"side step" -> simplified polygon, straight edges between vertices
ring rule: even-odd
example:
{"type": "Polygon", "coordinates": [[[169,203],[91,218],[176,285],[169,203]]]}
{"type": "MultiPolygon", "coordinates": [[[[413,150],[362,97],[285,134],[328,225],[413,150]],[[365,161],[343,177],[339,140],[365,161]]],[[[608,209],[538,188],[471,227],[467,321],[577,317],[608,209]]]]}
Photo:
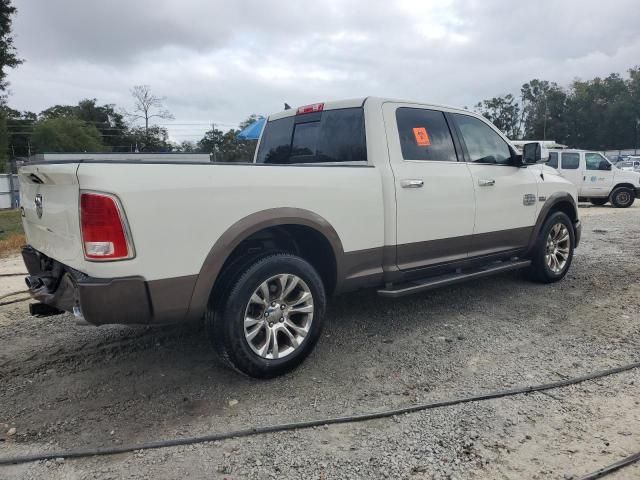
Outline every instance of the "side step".
{"type": "Polygon", "coordinates": [[[504,262],[496,262],[483,267],[466,271],[447,274],[424,279],[420,279],[404,283],[390,286],[391,287],[378,290],[378,294],[385,297],[395,298],[432,289],[450,285],[474,279],[528,267],[532,264],[530,260],[524,260],[518,259],[504,262]]]}

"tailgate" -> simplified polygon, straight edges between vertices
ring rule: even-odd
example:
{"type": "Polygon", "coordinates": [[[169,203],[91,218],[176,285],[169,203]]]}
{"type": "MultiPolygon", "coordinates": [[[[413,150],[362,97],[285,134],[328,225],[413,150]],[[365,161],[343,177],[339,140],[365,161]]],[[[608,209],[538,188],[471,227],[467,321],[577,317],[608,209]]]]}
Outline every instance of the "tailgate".
{"type": "Polygon", "coordinates": [[[75,268],[81,267],[84,259],[83,255],[79,222],[79,186],[76,173],[79,163],[61,163],[59,164],[48,164],[28,165],[20,168],[19,173],[21,206],[23,210],[23,224],[28,244],[35,249],[60,262],[75,268]]]}

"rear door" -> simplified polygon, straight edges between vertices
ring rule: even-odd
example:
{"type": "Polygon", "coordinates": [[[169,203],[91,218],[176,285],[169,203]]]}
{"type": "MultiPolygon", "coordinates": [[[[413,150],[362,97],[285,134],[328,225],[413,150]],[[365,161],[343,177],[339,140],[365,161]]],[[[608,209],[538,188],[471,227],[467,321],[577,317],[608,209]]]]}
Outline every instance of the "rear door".
{"type": "Polygon", "coordinates": [[[613,166],[600,154],[596,152],[585,152],[585,167],[583,175],[583,187],[580,192],[580,195],[598,197],[607,197],[609,194],[613,185],[614,175],[613,166]]]}
{"type": "Polygon", "coordinates": [[[404,271],[467,258],[474,223],[475,209],[474,191],[469,170],[463,162],[459,162],[457,152],[448,123],[443,112],[412,104],[384,103],[383,111],[391,165],[394,174],[397,216],[397,238],[396,257],[398,267],[404,271]]]}
{"type": "Polygon", "coordinates": [[[65,264],[77,267],[84,261],[79,222],[79,187],[76,173],[78,167],[77,163],[44,164],[28,165],[20,168],[19,173],[21,209],[23,217],[23,224],[28,244],[37,250],[65,264]]]}
{"type": "Polygon", "coordinates": [[[457,113],[448,114],[454,121],[464,149],[465,159],[471,174],[476,200],[475,227],[470,252],[470,256],[479,256],[521,248],[527,244],[536,218],[537,186],[536,169],[513,166],[515,153],[497,130],[487,122],[474,116],[457,113]]]}

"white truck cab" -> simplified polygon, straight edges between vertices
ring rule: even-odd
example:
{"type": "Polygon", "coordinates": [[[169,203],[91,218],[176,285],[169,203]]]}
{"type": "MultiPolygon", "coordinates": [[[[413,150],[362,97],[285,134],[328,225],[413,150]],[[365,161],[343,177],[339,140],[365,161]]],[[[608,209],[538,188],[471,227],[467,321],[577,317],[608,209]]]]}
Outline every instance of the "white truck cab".
{"type": "Polygon", "coordinates": [[[640,173],[629,171],[625,171],[615,167],[606,157],[599,152],[573,149],[550,149],[549,154],[549,159],[546,165],[557,169],[560,175],[575,184],[578,188],[579,200],[589,200],[593,205],[603,205],[609,201],[616,207],[626,208],[632,205],[635,199],[640,197],[640,173]]]}

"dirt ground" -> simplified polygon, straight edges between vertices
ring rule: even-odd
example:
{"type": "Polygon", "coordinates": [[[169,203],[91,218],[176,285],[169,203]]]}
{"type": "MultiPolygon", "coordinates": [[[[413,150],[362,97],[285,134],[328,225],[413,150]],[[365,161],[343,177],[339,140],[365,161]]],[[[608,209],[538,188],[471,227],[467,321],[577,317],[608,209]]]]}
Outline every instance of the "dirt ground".
{"type": "MultiPolygon", "coordinates": [[[[583,239],[566,280],[551,286],[530,283],[518,272],[400,299],[383,299],[370,290],[334,299],[328,311],[328,326],[316,349],[302,367],[288,375],[268,382],[243,378],[217,364],[200,326],[148,328],[78,326],[70,315],[42,318],[29,317],[26,302],[0,307],[0,456],[92,446],[108,446],[226,431],[238,428],[372,411],[517,386],[544,383],[640,360],[640,205],[626,210],[582,206],[583,239]]],[[[0,478],[39,479],[114,478],[285,478],[346,479],[350,478],[561,479],[577,478],[640,450],[640,371],[635,370],[594,381],[546,392],[454,406],[379,420],[102,457],[45,461],[0,467],[0,478]]],[[[614,479],[640,478],[640,463],[606,477],[614,479]]],[[[0,292],[23,287],[21,278],[0,278],[0,292]]],[[[14,258],[0,262],[1,273],[20,269],[14,258]]]]}

